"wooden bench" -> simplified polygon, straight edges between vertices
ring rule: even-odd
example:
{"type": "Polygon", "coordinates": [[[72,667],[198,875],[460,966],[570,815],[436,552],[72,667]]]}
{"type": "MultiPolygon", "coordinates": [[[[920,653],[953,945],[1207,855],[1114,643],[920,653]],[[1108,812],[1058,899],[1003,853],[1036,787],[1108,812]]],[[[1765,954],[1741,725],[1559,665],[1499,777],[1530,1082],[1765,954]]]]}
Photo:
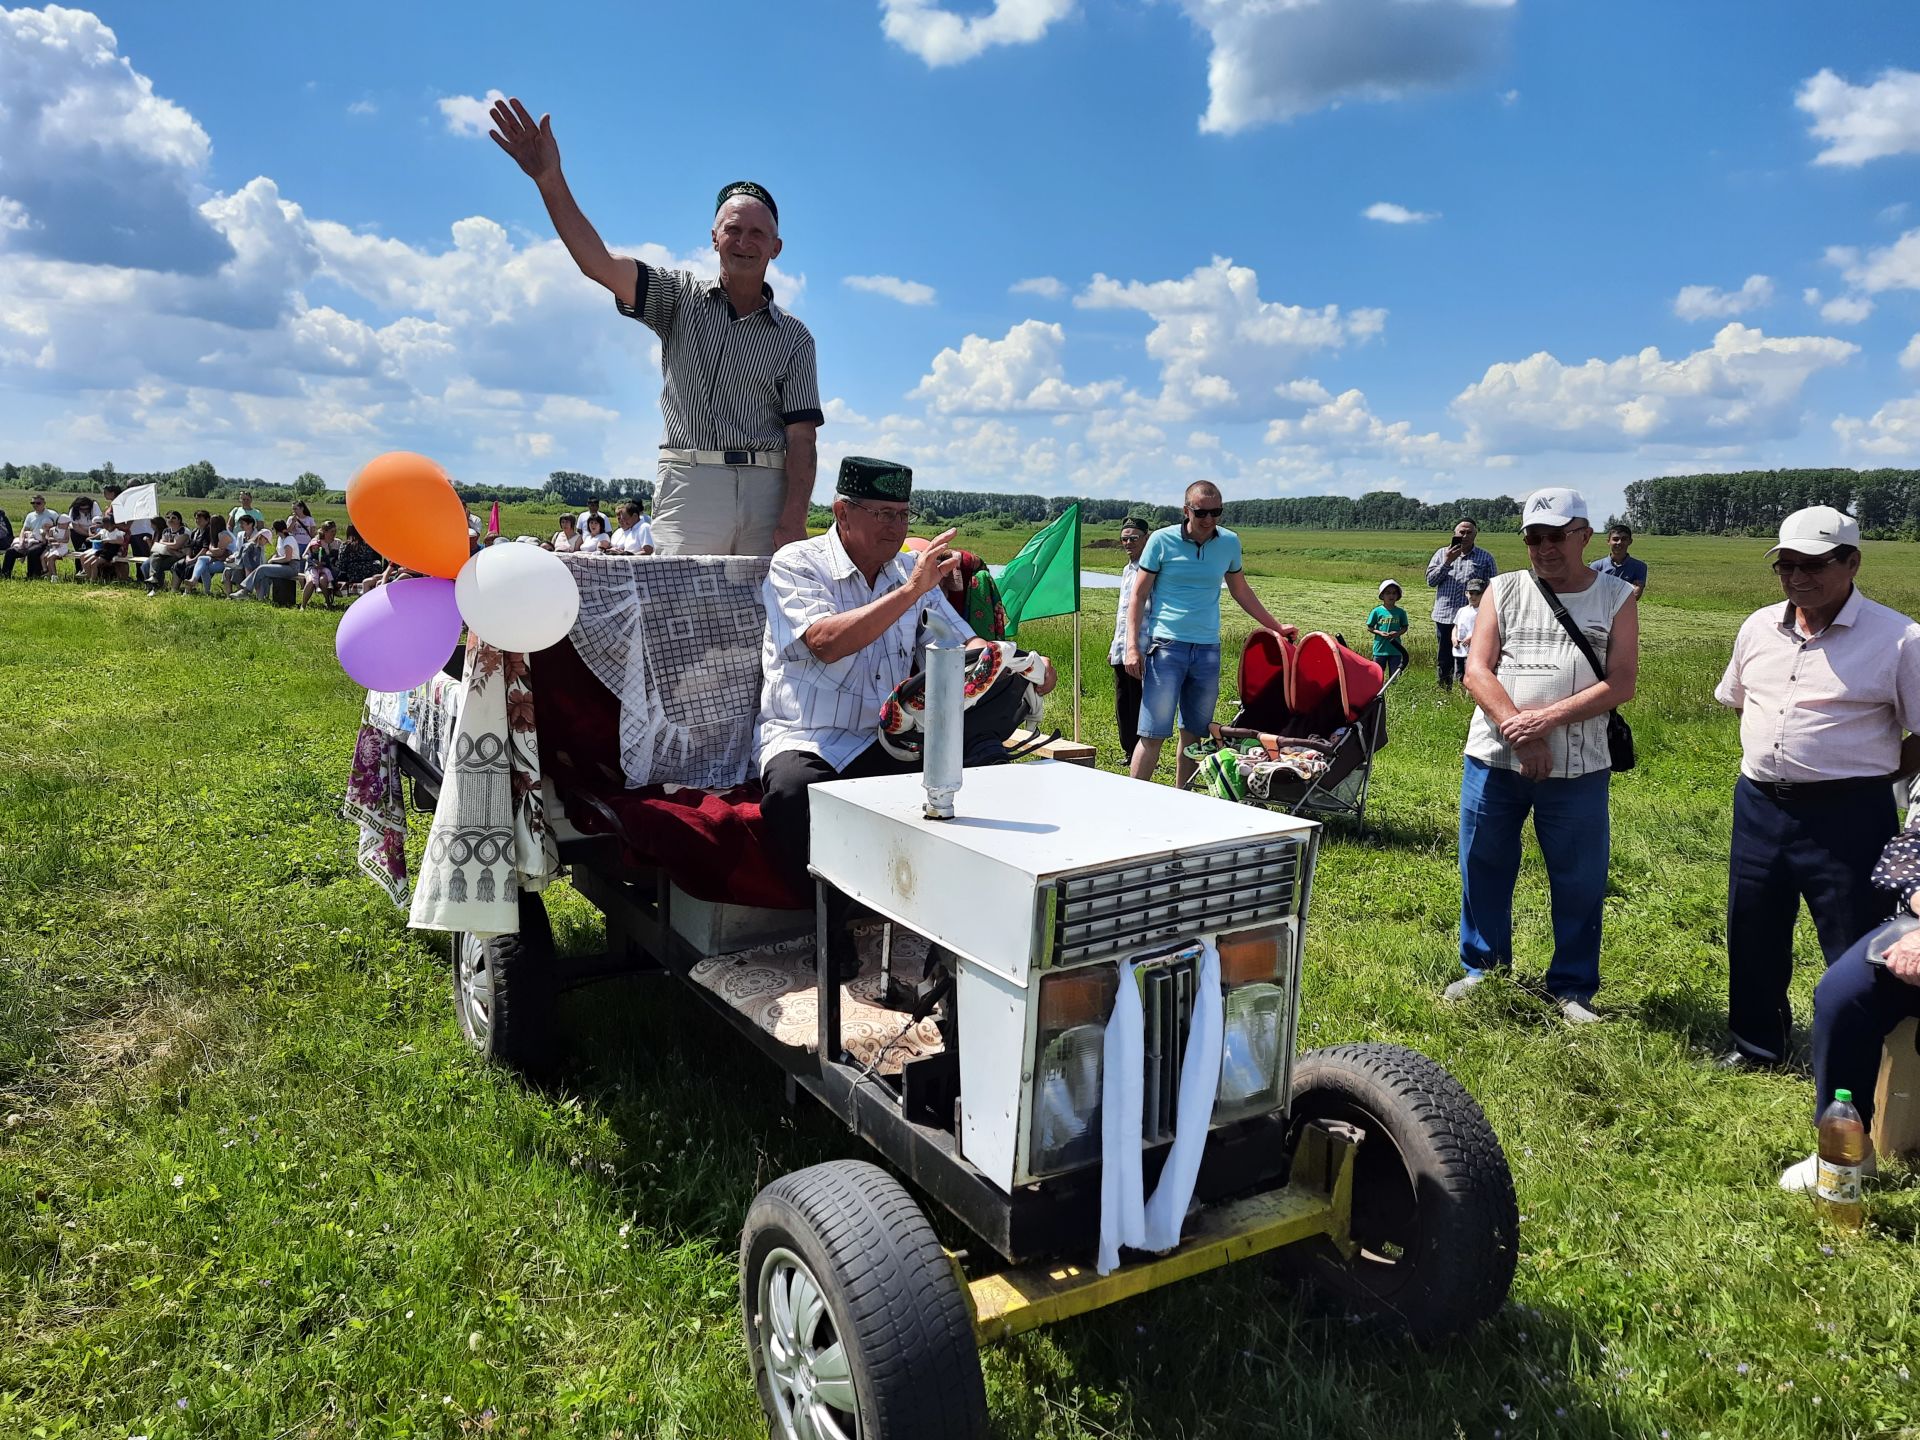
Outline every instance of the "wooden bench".
{"type": "Polygon", "coordinates": [[[1920,1022],[1910,1017],[1895,1028],[1886,1040],[1876,1088],[1874,1121],[1872,1137],[1876,1153],[1883,1156],[1920,1155],[1920,1051],[1916,1051],[1916,1039],[1920,1034],[1920,1022]]]}
{"type": "MultiPolygon", "coordinates": [[[[1061,738],[1040,746],[1030,753],[1037,756],[1093,768],[1096,763],[1096,751],[1092,745],[1061,738]]],[[[1015,748],[1035,739],[1039,733],[1025,728],[1013,732],[1005,743],[1008,748],[1015,748]]]]}

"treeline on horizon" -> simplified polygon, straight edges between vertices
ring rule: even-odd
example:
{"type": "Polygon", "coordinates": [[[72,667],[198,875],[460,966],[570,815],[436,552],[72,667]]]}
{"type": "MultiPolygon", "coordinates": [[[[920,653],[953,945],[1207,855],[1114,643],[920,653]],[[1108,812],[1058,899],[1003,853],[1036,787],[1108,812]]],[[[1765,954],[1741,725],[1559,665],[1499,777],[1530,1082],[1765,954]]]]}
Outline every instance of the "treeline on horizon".
{"type": "MultiPolygon", "coordinates": [[[[1745,535],[1773,534],[1787,513],[1813,505],[1830,505],[1854,515],[1868,539],[1920,539],[1920,470],[1823,468],[1713,473],[1645,478],[1626,485],[1626,520],[1637,533],[1745,535]]],[[[1399,492],[1374,490],[1357,497],[1326,495],[1226,500],[1225,525],[1323,530],[1446,530],[1468,517],[1487,530],[1517,529],[1521,502],[1511,496],[1469,497],[1429,503],[1399,492]]],[[[210,461],[200,460],[172,471],[120,472],[112,463],[80,472],[51,464],[0,464],[0,486],[96,494],[104,484],[156,483],[166,495],[227,500],[245,488],[261,499],[344,499],[344,491],[310,471],[289,482],[219,475],[210,461]]],[[[1078,503],[1084,525],[1108,525],[1134,515],[1159,526],[1180,521],[1179,506],[1104,497],[1054,496],[923,487],[914,491],[914,510],[923,521],[992,524],[1008,529],[1042,525],[1078,503]]],[[[560,469],[549,474],[543,486],[478,486],[455,482],[465,501],[577,506],[590,499],[652,501],[653,482],[633,477],[604,478],[560,469]]],[[[814,506],[815,523],[824,523],[825,507],[814,506]]]]}

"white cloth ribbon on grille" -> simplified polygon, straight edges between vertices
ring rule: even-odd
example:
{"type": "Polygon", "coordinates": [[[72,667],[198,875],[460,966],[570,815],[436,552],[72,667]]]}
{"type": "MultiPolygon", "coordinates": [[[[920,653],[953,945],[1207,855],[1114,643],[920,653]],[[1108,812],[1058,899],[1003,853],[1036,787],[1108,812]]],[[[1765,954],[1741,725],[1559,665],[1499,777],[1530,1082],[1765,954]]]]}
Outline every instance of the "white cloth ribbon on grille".
{"type": "Polygon", "coordinates": [[[569,637],[585,665],[620,701],[621,765],[629,788],[671,783],[723,791],[748,779],[762,679],[761,644],[766,621],[761,591],[771,562],[764,556],[655,556],[560,554],[580,589],[581,607],[569,637]]]}
{"type": "Polygon", "coordinates": [[[1104,1277],[1119,1266],[1121,1246],[1161,1253],[1176,1248],[1197,1178],[1218,1090],[1224,1039],[1224,1014],[1218,952],[1212,941],[1203,941],[1177,1103],[1175,1135],[1153,1196],[1143,1200],[1144,1016],[1131,962],[1121,958],[1119,991],[1105,1031],[1102,1094],[1102,1171],[1100,1232],[1096,1269],[1104,1277]]]}

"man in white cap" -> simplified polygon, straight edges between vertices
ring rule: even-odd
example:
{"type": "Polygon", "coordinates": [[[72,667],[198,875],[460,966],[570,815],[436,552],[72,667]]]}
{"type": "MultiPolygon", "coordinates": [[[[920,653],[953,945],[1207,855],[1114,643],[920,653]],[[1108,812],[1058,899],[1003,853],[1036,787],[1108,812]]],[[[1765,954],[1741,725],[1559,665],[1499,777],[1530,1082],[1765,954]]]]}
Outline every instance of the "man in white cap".
{"type": "Polygon", "coordinates": [[[1544,984],[1569,1025],[1584,1025],[1600,1018],[1589,1005],[1599,986],[1602,914],[1610,857],[1608,713],[1632,698],[1637,681],[1639,628],[1633,586],[1588,568],[1582,558],[1592,533],[1584,498],[1557,486],[1530,495],[1520,517],[1530,569],[1498,575],[1488,586],[1472,627],[1463,685],[1476,704],[1464,755],[1459,825],[1461,883],[1460,958],[1465,974],[1446,988],[1448,1000],[1462,1000],[1490,975],[1512,966],[1512,901],[1520,867],[1523,824],[1531,811],[1550,886],[1554,951],[1544,984]]]}
{"type": "Polygon", "coordinates": [[[1854,583],[1860,567],[1859,526],[1853,518],[1829,506],[1799,509],[1784,520],[1769,555],[1786,600],[1755,612],[1743,623],[1715,698],[1739,712],[1742,762],[1734,793],[1728,906],[1729,1026],[1735,1048],[1723,1062],[1733,1066],[1781,1065],[1790,1055],[1792,933],[1804,897],[1829,966],[1884,917],[1885,902],[1868,881],[1877,859],[1897,828],[1892,778],[1911,768],[1904,738],[1920,724],[1920,623],[1863,596],[1854,583]]]}

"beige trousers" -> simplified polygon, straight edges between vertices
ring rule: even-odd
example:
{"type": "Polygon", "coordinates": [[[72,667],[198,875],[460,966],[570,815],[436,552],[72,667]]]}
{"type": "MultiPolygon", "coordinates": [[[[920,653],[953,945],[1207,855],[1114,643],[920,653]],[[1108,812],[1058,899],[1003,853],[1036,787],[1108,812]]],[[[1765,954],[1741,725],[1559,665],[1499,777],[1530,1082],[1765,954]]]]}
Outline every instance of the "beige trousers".
{"type": "Polygon", "coordinates": [[[787,481],[784,471],[762,467],[698,464],[661,458],[651,520],[656,553],[666,555],[772,555],[775,532],[785,503],[787,481]]]}

